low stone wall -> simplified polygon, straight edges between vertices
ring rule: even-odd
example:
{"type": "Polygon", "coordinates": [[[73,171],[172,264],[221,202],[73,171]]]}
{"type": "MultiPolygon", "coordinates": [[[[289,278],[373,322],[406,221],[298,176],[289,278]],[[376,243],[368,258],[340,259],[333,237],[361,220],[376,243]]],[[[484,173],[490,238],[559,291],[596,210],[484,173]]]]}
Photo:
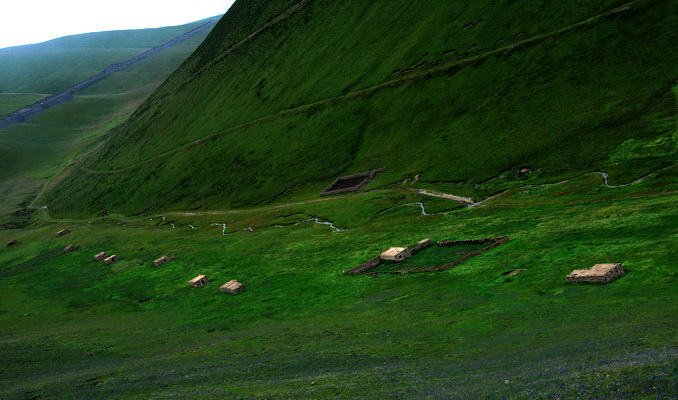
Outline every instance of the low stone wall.
{"type": "Polygon", "coordinates": [[[427,248],[431,247],[435,244],[432,240],[427,240],[422,243],[416,244],[418,245],[410,248],[410,250],[413,257],[417,252],[418,252],[427,248]]]}
{"type": "Polygon", "coordinates": [[[354,275],[363,274],[368,271],[377,267],[382,264],[383,260],[378,256],[358,266],[344,272],[344,274],[352,274],[354,275]]]}
{"type": "Polygon", "coordinates": [[[499,242],[503,243],[509,240],[508,235],[503,237],[495,238],[489,238],[475,239],[455,241],[442,241],[438,243],[439,246],[443,246],[463,244],[477,244],[490,243],[490,242],[494,243],[499,242]]]}

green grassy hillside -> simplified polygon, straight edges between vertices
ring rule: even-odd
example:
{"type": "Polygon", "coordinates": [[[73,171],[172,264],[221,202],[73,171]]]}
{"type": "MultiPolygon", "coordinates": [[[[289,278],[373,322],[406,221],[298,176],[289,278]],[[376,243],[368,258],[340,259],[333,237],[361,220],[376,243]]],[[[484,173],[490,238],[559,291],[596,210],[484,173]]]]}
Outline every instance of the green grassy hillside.
{"type": "Polygon", "coordinates": [[[42,210],[30,230],[0,231],[0,244],[16,238],[20,244],[0,251],[0,398],[288,398],[577,399],[668,399],[678,393],[676,339],[676,187],[674,166],[627,188],[607,188],[598,174],[581,177],[565,184],[517,189],[479,207],[426,216],[411,202],[422,201],[429,213],[444,210],[443,203],[402,189],[328,198],[322,201],[273,209],[264,208],[219,213],[165,214],[134,218],[124,217],[59,222],[42,210]],[[507,236],[511,241],[442,273],[374,277],[342,275],[343,271],[368,260],[389,246],[410,244],[427,237],[439,240],[507,236]],[[628,274],[605,286],[567,284],[564,278],[570,271],[602,262],[622,262],[628,274]],[[246,285],[246,291],[237,297],[218,292],[219,285],[236,278],[246,285]],[[91,258],[100,251],[118,255],[122,261],[109,267],[91,258]],[[206,274],[213,283],[201,288],[191,288],[185,283],[198,274],[206,274]],[[342,232],[311,222],[299,223],[313,217],[333,222],[342,232]],[[164,254],[178,259],[158,268],[153,260],[164,254]],[[519,267],[527,270],[511,278],[503,274],[519,267]],[[61,249],[72,242],[79,248],[69,255],[61,249]],[[64,227],[73,232],[58,239],[53,234],[64,227]]]}
{"type": "MultiPolygon", "coordinates": [[[[111,128],[123,122],[195,49],[205,38],[211,29],[207,28],[189,39],[180,42],[107,77],[103,80],[75,94],[73,101],[60,104],[32,117],[25,123],[13,124],[0,129],[0,221],[6,221],[8,215],[21,209],[32,203],[47,184],[57,178],[65,167],[89,152],[105,138],[111,128]]],[[[61,47],[74,46],[63,55],[55,48],[54,53],[38,64],[26,64],[30,58],[9,56],[0,50],[0,60],[11,60],[24,67],[23,76],[15,75],[16,80],[29,82],[31,75],[41,76],[59,72],[65,73],[55,83],[55,88],[64,89],[72,85],[74,80],[83,78],[86,73],[97,74],[105,67],[104,62],[123,62],[147,50],[149,46],[159,45],[205,23],[201,21],[183,26],[130,32],[106,32],[59,39],[48,43],[62,43],[61,47]],[[50,62],[58,59],[57,66],[74,55],[73,68],[56,68],[52,71],[45,72],[50,62]],[[98,46],[107,56],[89,60],[89,46],[98,46]],[[123,48],[133,52],[129,54],[118,51],[123,48]]],[[[33,103],[46,95],[42,93],[1,93],[0,98],[0,114],[7,114],[29,103],[33,103]]],[[[9,49],[17,52],[22,51],[33,54],[41,54],[42,44],[9,49]]],[[[44,81],[35,79],[36,88],[44,81]]]]}
{"type": "Polygon", "coordinates": [[[100,72],[111,64],[123,62],[205,23],[207,21],[199,21],[189,24],[160,28],[101,32],[69,36],[37,44],[0,49],[0,93],[57,93],[100,72]]]}
{"type": "MultiPolygon", "coordinates": [[[[501,176],[504,185],[526,177],[513,173],[521,167],[531,167],[530,181],[539,182],[601,169],[623,182],[676,162],[676,85],[678,50],[675,39],[678,11],[674,2],[661,0],[549,2],[532,0],[493,2],[414,2],[402,0],[379,2],[311,0],[301,1],[238,1],[195,54],[114,133],[108,142],[70,172],[44,199],[55,214],[78,217],[116,211],[128,215],[159,210],[222,209],[313,197],[338,175],[388,167],[369,188],[388,186],[420,173],[422,184],[452,188],[479,197],[475,184],[501,176]]],[[[497,191],[493,183],[479,189],[497,191]]]]}
{"type": "MultiPolygon", "coordinates": [[[[677,201],[677,5],[670,1],[552,1],[528,0],[417,2],[407,1],[239,0],[182,66],[161,83],[190,47],[164,51],[79,93],[74,99],[0,133],[0,398],[33,398],[440,399],[665,399],[678,394],[677,201]],[[342,274],[392,246],[408,246],[422,239],[459,240],[507,236],[510,241],[443,272],[377,276],[342,274]],[[612,262],[621,262],[627,274],[607,285],[566,283],[569,271],[612,262]],[[386,167],[363,191],[322,197],[317,194],[339,175],[376,169],[386,167]],[[219,286],[234,278],[246,285],[238,297],[219,292],[219,286]],[[420,188],[473,198],[472,205],[419,192],[420,188]],[[120,256],[112,267],[92,260],[99,251],[120,256]],[[187,280],[204,273],[212,282],[203,288],[189,288],[187,280]],[[159,268],[152,261],[165,254],[177,259],[159,268]],[[65,227],[73,232],[58,238],[54,234],[65,227]],[[62,251],[69,243],[78,246],[72,254],[62,251]]],[[[466,250],[436,248],[406,262],[443,264],[466,250]]]]}

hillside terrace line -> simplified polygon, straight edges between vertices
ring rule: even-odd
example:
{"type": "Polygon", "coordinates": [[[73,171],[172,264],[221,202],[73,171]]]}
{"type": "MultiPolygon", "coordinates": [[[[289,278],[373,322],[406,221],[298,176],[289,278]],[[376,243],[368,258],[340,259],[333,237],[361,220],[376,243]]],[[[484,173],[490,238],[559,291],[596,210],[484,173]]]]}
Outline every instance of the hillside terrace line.
{"type": "MultiPolygon", "coordinates": [[[[87,223],[107,219],[117,220],[123,222],[135,222],[144,220],[148,218],[163,218],[167,216],[195,216],[226,215],[253,212],[269,211],[283,208],[360,196],[383,192],[413,191],[418,192],[416,188],[388,188],[371,190],[357,193],[350,193],[311,199],[303,201],[253,208],[192,212],[169,212],[132,218],[119,214],[114,214],[86,219],[56,219],[51,217],[46,206],[41,207],[42,217],[46,222],[75,223],[87,223]]],[[[555,186],[568,183],[577,178],[573,178],[564,181],[534,185],[525,185],[506,190],[488,197],[483,200],[469,204],[458,201],[468,208],[475,208],[510,192],[517,191],[527,188],[555,186]]],[[[610,200],[609,196],[601,198],[586,199],[563,202],[545,202],[537,204],[532,203],[527,207],[554,206],[595,203],[610,200]]],[[[638,194],[615,196],[616,200],[632,200],[638,198],[644,198],[670,196],[677,194],[677,191],[665,191],[667,192],[638,194]]],[[[641,178],[626,184],[612,186],[604,179],[604,184],[611,189],[615,189],[634,185],[654,176],[663,171],[677,166],[674,164],[655,171],[641,178]]],[[[495,204],[494,207],[509,208],[521,208],[522,204],[495,204]]],[[[435,197],[441,197],[444,193],[437,192],[433,195],[428,194],[424,191],[418,193],[435,197]]],[[[600,172],[582,174],[579,178],[595,174],[599,174],[604,177],[600,172]]],[[[418,203],[411,203],[393,206],[398,207],[417,204],[418,203]]],[[[458,196],[448,195],[452,197],[442,197],[450,200],[457,201],[452,198],[458,196]]],[[[429,216],[438,214],[428,214],[423,210],[422,214],[429,216]]],[[[211,224],[223,226],[225,232],[225,224],[211,224]]],[[[189,224],[193,229],[197,229],[189,224]]]]}
{"type": "MultiPolygon", "coordinates": [[[[160,160],[173,154],[206,143],[223,135],[260,124],[298,115],[317,107],[322,107],[370,95],[379,91],[396,87],[407,82],[435,77],[439,74],[444,73],[456,68],[462,68],[471,65],[475,62],[497,55],[504,54],[522,47],[572,31],[577,28],[592,25],[605,18],[630,10],[636,5],[649,2],[649,0],[636,0],[560,29],[551,32],[533,36],[521,41],[512,43],[469,57],[460,59],[434,67],[416,74],[405,75],[398,78],[386,81],[378,85],[352,92],[339,96],[320,100],[265,116],[240,125],[223,130],[177,147],[130,166],[112,170],[95,170],[80,165],[80,171],[91,174],[116,174],[126,172],[152,162],[160,160]]],[[[280,22],[305,6],[313,0],[304,0],[221,54],[214,60],[178,86],[177,90],[179,90],[207,69],[223,59],[245,43],[251,40],[274,24],[280,22]]],[[[107,143],[103,142],[89,154],[94,154],[98,148],[107,143]]]]}

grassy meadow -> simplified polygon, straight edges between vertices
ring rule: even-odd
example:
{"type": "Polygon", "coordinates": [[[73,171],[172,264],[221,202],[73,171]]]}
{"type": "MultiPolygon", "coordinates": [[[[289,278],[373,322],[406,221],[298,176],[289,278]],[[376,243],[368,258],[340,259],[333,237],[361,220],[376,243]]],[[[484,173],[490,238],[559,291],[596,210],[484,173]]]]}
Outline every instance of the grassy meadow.
{"type": "MultiPolygon", "coordinates": [[[[142,61],[76,94],[75,98],[0,132],[0,399],[118,398],[373,399],[667,399],[678,395],[677,269],[678,187],[676,3],[665,0],[466,1],[238,0],[214,28],[142,61]],[[377,276],[342,274],[392,246],[410,246],[423,239],[458,240],[510,236],[506,243],[443,272],[377,276]],[[569,271],[612,262],[622,262],[627,275],[607,285],[566,283],[569,271]],[[318,194],[338,176],[386,167],[361,191],[323,198],[318,194]],[[473,206],[416,192],[421,188],[472,198],[473,206]],[[234,278],[244,283],[246,291],[236,296],[221,293],[218,287],[234,278]],[[121,259],[110,267],[92,258],[102,250],[121,259]],[[206,274],[212,283],[198,289],[186,285],[197,274],[206,274]],[[177,259],[159,268],[152,261],[165,254],[177,259]],[[58,238],[54,234],[65,227],[73,232],[58,238]]],[[[0,115],[68,86],[190,29],[190,25],[157,30],[111,32],[60,39],[31,47],[0,50],[0,115]],[[107,50],[124,57],[110,61],[107,50]]],[[[478,246],[431,248],[395,267],[446,264],[478,246]]]]}
{"type": "Polygon", "coordinates": [[[428,199],[404,190],[371,192],[276,209],[244,210],[205,215],[157,215],[122,219],[112,215],[99,221],[57,222],[41,211],[34,215],[31,229],[0,232],[0,242],[18,239],[19,245],[0,250],[0,318],[1,398],[184,398],[494,398],[668,398],[678,392],[675,317],[677,310],[675,292],[676,188],[674,167],[633,186],[615,189],[604,187],[599,176],[585,176],[567,184],[510,192],[476,208],[455,209],[436,215],[425,215],[410,203],[428,199]],[[447,271],[403,276],[348,276],[341,273],[391,246],[410,244],[427,237],[438,240],[505,236],[512,240],[447,271]],[[622,262],[628,274],[608,285],[575,285],[564,282],[567,272],[602,262],[622,262]],[[237,297],[218,292],[219,285],[236,278],[246,285],[246,291],[237,297]],[[92,259],[99,251],[118,255],[122,261],[109,267],[92,259]],[[187,280],[204,273],[213,282],[202,288],[189,288],[187,280]],[[163,254],[178,259],[158,268],[151,262],[163,254]],[[314,217],[334,223],[342,232],[305,220],[314,217]],[[502,274],[518,267],[527,270],[510,278],[502,274]],[[73,232],[58,239],[53,234],[64,227],[73,232]],[[74,242],[77,251],[65,254],[61,248],[74,242]]]}

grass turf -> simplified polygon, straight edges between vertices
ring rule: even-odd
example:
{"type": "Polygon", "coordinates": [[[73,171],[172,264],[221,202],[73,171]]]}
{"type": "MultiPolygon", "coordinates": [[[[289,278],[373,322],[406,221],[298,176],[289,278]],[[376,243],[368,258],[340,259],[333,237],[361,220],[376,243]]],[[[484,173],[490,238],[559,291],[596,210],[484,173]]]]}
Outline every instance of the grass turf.
{"type": "Polygon", "coordinates": [[[277,210],[218,215],[152,217],[124,223],[113,219],[106,224],[36,222],[31,230],[0,231],[1,242],[17,237],[20,245],[0,251],[2,298],[0,339],[3,364],[2,395],[6,397],[153,397],[318,398],[450,397],[565,398],[607,397],[654,398],[676,393],[675,353],[675,217],[671,205],[676,201],[674,171],[669,171],[629,188],[607,189],[593,175],[531,194],[516,191],[476,209],[426,216],[413,207],[399,207],[413,200],[394,193],[351,196],[277,210]],[[435,237],[457,239],[506,235],[513,239],[448,271],[407,276],[345,276],[341,272],[395,242],[411,243],[412,238],[435,237]],[[608,286],[566,284],[566,273],[601,262],[622,262],[628,274],[608,286]],[[246,284],[246,292],[235,297],[218,292],[218,285],[235,278],[246,284]],[[309,216],[318,216],[350,230],[337,232],[317,223],[293,224],[309,216]],[[118,254],[122,261],[109,267],[91,259],[99,250],[118,254]],[[201,272],[213,282],[201,289],[189,288],[186,282],[201,272]],[[151,262],[161,255],[177,256],[177,260],[158,268],[151,262]],[[514,268],[526,268],[519,276],[507,278],[503,273],[514,268]],[[80,247],[68,255],[60,249],[71,242],[80,247]],[[64,227],[73,232],[59,239],[53,234],[64,227]],[[212,223],[224,223],[230,228],[225,235],[212,223]],[[241,230],[246,224],[255,227],[253,232],[241,230]]]}

